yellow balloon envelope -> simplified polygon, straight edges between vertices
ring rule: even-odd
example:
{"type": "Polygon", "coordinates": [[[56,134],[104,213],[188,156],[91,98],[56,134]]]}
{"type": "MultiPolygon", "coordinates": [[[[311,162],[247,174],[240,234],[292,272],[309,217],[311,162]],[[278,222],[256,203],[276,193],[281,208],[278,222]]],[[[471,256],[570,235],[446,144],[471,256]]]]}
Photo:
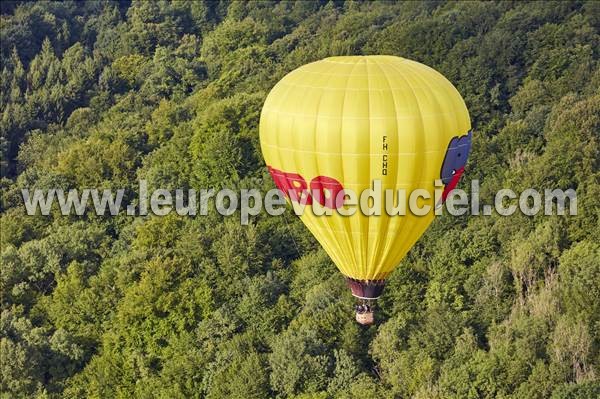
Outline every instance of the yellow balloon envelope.
{"type": "Polygon", "coordinates": [[[301,219],[346,277],[354,295],[361,298],[371,299],[380,296],[385,279],[400,262],[433,220],[436,201],[434,195],[435,183],[441,181],[444,199],[460,178],[469,152],[471,140],[469,115],[463,99],[453,85],[437,71],[420,63],[393,56],[346,56],[328,58],[299,67],[280,80],[269,93],[262,110],[260,122],[260,142],[265,161],[277,185],[293,204],[306,204],[301,219]],[[379,183],[382,190],[404,190],[407,196],[394,195],[395,201],[385,201],[385,195],[369,200],[371,209],[382,205],[381,215],[366,215],[355,207],[356,212],[348,216],[351,198],[338,192],[351,190],[359,196],[363,191],[376,188],[379,183]],[[404,215],[389,215],[386,208],[392,205],[407,207],[410,194],[419,188],[431,193],[431,198],[420,198],[417,206],[430,206],[432,210],[422,215],[415,215],[407,208],[404,215]],[[316,215],[335,208],[331,215],[316,215]]]}

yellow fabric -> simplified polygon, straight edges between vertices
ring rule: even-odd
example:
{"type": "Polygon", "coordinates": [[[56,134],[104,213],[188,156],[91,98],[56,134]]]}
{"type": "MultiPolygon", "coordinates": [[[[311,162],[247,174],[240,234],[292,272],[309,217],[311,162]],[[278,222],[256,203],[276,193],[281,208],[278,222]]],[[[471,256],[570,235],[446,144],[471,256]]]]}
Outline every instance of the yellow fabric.
{"type": "MultiPolygon", "coordinates": [[[[393,56],[349,56],[329,58],[302,66],[285,76],[270,92],[263,107],[260,122],[260,142],[266,164],[275,169],[300,175],[309,183],[315,176],[328,176],[341,182],[344,188],[351,188],[358,194],[371,187],[373,180],[380,179],[383,189],[407,189],[407,197],[413,189],[422,188],[434,192],[434,181],[440,178],[440,170],[448,144],[453,137],[466,134],[471,128],[468,112],[461,96],[451,83],[435,70],[417,62],[393,56]],[[382,156],[387,153],[387,175],[383,175],[382,156]],[[386,136],[387,151],[383,150],[383,136],[386,136]]],[[[383,206],[381,216],[365,216],[359,210],[352,216],[343,216],[334,211],[332,216],[315,216],[308,205],[301,219],[345,276],[360,280],[383,279],[395,268],[433,220],[434,199],[419,202],[433,206],[426,216],[414,216],[407,209],[406,216],[388,216],[383,206]]],[[[316,202],[311,208],[319,208],[316,202]]]]}

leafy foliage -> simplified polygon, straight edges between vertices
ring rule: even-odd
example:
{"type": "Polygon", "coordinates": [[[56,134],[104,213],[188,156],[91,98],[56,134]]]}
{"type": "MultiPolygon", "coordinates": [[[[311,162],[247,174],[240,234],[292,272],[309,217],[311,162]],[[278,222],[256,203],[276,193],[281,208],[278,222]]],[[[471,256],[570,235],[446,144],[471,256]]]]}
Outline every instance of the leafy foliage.
{"type": "Polygon", "coordinates": [[[597,2],[453,2],[164,1],[90,2],[2,2],[1,27],[0,103],[2,292],[0,389],[2,398],[56,397],[357,398],[597,398],[600,394],[600,94],[600,10],[597,2]],[[474,126],[473,152],[465,175],[481,180],[481,202],[490,203],[499,187],[576,189],[579,214],[569,216],[439,217],[391,277],[380,305],[381,321],[365,330],[352,321],[349,295],[330,260],[295,217],[254,216],[248,227],[218,215],[133,218],[124,216],[25,216],[20,188],[126,188],[128,197],[140,178],[148,181],[149,188],[274,188],[263,166],[258,140],[258,121],[264,96],[279,79],[297,66],[328,56],[347,54],[394,54],[429,64],[450,79],[465,98],[474,126]]]}

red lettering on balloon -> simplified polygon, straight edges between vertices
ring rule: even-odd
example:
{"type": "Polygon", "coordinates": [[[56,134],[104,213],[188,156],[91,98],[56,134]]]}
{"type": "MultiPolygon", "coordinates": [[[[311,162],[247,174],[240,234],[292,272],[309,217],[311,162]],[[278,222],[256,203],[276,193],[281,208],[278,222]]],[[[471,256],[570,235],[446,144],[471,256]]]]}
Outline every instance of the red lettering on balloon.
{"type": "Polygon", "coordinates": [[[344,198],[343,194],[338,197],[338,193],[343,192],[343,187],[340,182],[333,178],[324,176],[317,176],[310,183],[311,192],[314,199],[323,206],[332,209],[337,209],[343,206],[344,198]]]}
{"type": "Polygon", "coordinates": [[[291,200],[303,204],[312,205],[312,198],[309,193],[306,181],[302,176],[296,173],[289,173],[278,170],[269,166],[268,169],[278,189],[283,192],[283,194],[291,200]]]}
{"type": "Polygon", "coordinates": [[[342,184],[334,178],[323,176],[318,176],[311,180],[309,192],[306,181],[300,174],[284,172],[280,170],[268,166],[268,170],[272,177],[277,187],[285,196],[291,200],[302,204],[313,205],[313,199],[323,206],[332,209],[337,209],[343,206],[344,201],[343,188],[342,184]],[[339,195],[341,191],[343,195],[339,195]]]}

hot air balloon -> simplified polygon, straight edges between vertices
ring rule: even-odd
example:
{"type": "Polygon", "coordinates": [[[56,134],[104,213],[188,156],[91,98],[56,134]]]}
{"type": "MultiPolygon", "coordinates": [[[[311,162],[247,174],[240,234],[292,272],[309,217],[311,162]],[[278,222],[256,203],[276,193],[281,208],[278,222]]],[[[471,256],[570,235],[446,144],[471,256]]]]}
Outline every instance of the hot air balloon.
{"type": "MultiPolygon", "coordinates": [[[[436,205],[433,194],[437,183],[444,186],[441,202],[456,185],[463,171],[471,144],[471,127],[468,111],[460,94],[446,78],[432,68],[417,62],[394,56],[373,55],[332,57],[304,65],[289,73],[276,84],[266,98],[260,117],[260,143],[265,162],[278,188],[283,191],[291,203],[301,203],[316,210],[346,208],[345,197],[338,193],[350,190],[359,193],[372,188],[375,180],[381,181],[381,189],[402,190],[408,193],[423,188],[432,194],[431,198],[421,198],[421,204],[436,205]]],[[[305,211],[300,218],[326,251],[345,278],[352,293],[358,300],[355,319],[362,324],[373,324],[373,301],[382,294],[386,279],[433,221],[434,211],[419,215],[408,212],[402,216],[383,213],[379,216],[364,214],[359,211],[349,216],[336,211],[327,216],[318,216],[316,212],[305,211]]]]}

